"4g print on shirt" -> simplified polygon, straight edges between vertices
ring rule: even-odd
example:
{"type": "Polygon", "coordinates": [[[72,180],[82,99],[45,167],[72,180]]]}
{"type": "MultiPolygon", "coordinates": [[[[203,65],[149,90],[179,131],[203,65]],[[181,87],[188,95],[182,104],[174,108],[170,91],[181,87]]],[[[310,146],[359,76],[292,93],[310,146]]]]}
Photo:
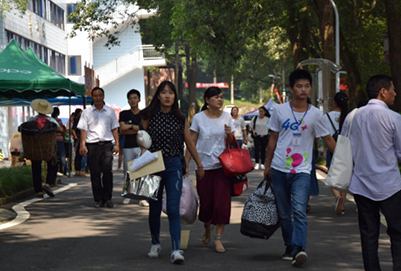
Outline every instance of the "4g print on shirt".
{"type": "MultiPolygon", "coordinates": [[[[294,173],[293,174],[297,173],[296,168],[297,167],[302,163],[308,164],[307,163],[307,155],[306,151],[303,155],[299,153],[292,153],[291,155],[292,150],[291,148],[287,148],[286,152],[287,152],[285,160],[287,165],[285,169],[290,169],[290,173],[294,173]]],[[[298,122],[295,121],[291,123],[290,118],[289,118],[283,123],[282,128],[286,130],[290,129],[294,132],[293,137],[293,145],[299,145],[299,143],[294,143],[295,142],[299,142],[300,136],[299,126],[301,127],[301,131],[303,131],[307,129],[308,128],[303,119],[302,119],[298,122]]]]}

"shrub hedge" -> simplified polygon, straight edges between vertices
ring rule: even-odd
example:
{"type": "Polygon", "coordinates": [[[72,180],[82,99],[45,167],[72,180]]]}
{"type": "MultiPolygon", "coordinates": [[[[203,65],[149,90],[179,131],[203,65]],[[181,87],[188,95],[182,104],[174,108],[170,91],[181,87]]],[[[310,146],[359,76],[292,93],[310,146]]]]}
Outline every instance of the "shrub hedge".
{"type": "Polygon", "coordinates": [[[32,175],[31,170],[31,166],[24,166],[20,167],[10,168],[11,167],[0,168],[0,198],[5,197],[12,196],[20,192],[33,187],[32,175]]]}

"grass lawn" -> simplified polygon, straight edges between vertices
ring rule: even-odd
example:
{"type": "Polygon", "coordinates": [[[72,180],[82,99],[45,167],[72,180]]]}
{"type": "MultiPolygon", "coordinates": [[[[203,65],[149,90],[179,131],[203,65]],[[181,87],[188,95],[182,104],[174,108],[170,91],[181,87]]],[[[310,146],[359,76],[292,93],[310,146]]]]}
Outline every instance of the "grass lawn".
{"type": "Polygon", "coordinates": [[[12,196],[20,192],[33,187],[32,175],[31,170],[31,166],[23,166],[21,167],[10,168],[8,167],[4,168],[0,168],[0,198],[5,197],[12,196]]]}

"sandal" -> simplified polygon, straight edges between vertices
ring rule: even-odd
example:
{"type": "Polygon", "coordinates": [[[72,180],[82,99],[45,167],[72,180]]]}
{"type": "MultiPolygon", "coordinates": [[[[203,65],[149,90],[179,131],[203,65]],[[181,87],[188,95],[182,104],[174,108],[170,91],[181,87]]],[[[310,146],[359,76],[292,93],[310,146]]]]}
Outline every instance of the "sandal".
{"type": "Polygon", "coordinates": [[[222,234],[216,234],[215,238],[214,236],[215,243],[214,241],[215,244],[215,248],[216,252],[220,253],[224,253],[226,251],[222,243],[222,234]],[[219,242],[221,243],[219,247],[216,243],[216,241],[221,241],[219,242]]]}
{"type": "Polygon", "coordinates": [[[203,244],[207,245],[210,242],[212,230],[213,230],[214,226],[213,224],[209,224],[208,226],[203,226],[205,227],[205,231],[202,237],[202,240],[203,244]]]}

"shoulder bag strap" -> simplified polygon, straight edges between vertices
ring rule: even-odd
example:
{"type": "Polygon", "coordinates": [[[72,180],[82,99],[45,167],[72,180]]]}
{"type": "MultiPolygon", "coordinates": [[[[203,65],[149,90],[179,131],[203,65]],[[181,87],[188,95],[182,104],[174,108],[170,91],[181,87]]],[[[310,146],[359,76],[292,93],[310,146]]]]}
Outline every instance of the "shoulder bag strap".
{"type": "Polygon", "coordinates": [[[356,107],[350,114],[349,118],[348,119],[348,125],[347,130],[345,134],[345,136],[349,137],[351,131],[353,119],[355,114],[358,109],[356,107]]]}
{"type": "Polygon", "coordinates": [[[332,121],[328,113],[326,113],[327,116],[333,128],[336,132],[339,132],[339,130],[337,130],[332,121]]]}

